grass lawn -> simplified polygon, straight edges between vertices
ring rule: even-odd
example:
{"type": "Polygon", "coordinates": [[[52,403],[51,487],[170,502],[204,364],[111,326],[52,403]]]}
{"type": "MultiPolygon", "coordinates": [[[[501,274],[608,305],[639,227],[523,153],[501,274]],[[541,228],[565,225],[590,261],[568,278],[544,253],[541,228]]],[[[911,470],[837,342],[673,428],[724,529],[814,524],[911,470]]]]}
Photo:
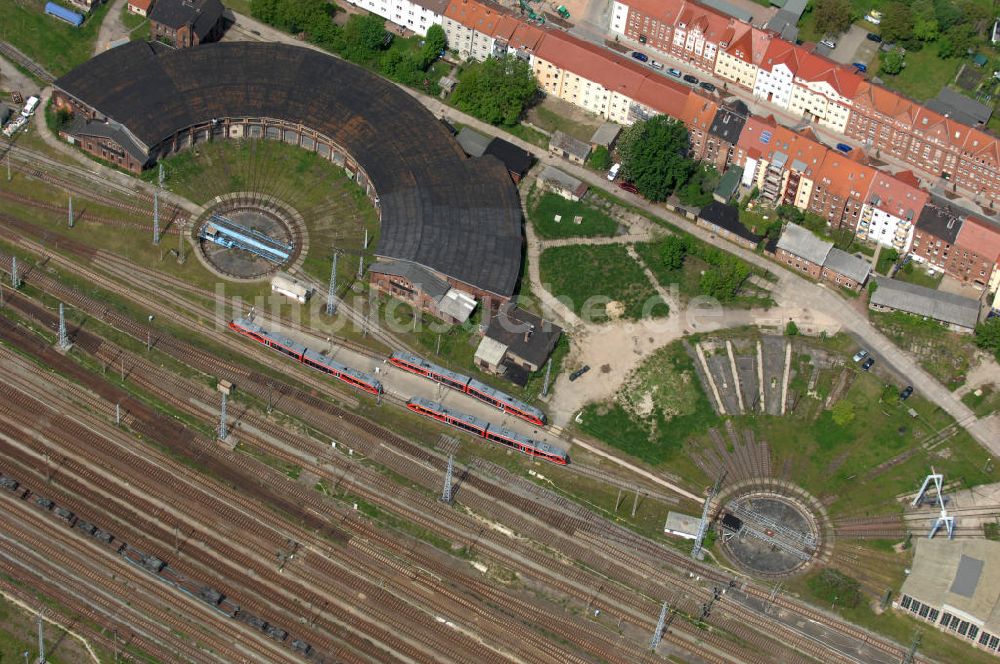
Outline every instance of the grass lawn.
{"type": "Polygon", "coordinates": [[[669,462],[672,472],[679,472],[673,462],[682,461],[685,440],[690,436],[702,433],[720,420],[713,410],[695,375],[694,363],[680,342],[675,342],[656,352],[632,373],[616,394],[612,402],[587,406],[582,417],[581,430],[653,465],[669,462]]]}
{"type": "Polygon", "coordinates": [[[560,131],[587,143],[602,122],[594,116],[590,123],[567,117],[568,114],[579,115],[584,112],[562,100],[546,98],[539,104],[528,110],[527,117],[532,124],[548,132],[560,131]]]}
{"type": "Polygon", "coordinates": [[[896,90],[920,102],[936,97],[939,91],[954,79],[962,60],[958,59],[943,60],[937,56],[937,47],[931,43],[918,52],[908,51],[905,56],[906,67],[896,76],[881,76],[886,87],[896,90]]]}
{"type": "Polygon", "coordinates": [[[128,11],[127,3],[121,10],[122,23],[130,30],[129,37],[132,41],[148,40],[150,33],[149,23],[148,19],[128,11]]]}
{"type": "Polygon", "coordinates": [[[58,77],[92,57],[101,22],[109,10],[110,3],[102,4],[90,14],[80,28],[75,28],[67,23],[44,14],[45,0],[0,0],[0,40],[7,41],[58,77]]]}
{"type": "Polygon", "coordinates": [[[976,390],[971,391],[965,394],[962,398],[963,403],[973,410],[978,417],[984,417],[994,412],[1000,411],[1000,392],[995,384],[986,384],[976,390]],[[978,396],[975,392],[979,392],[978,396]]]}
{"type": "Polygon", "coordinates": [[[501,127],[502,130],[531,144],[540,147],[547,148],[549,144],[549,137],[543,133],[537,130],[522,124],[518,124],[512,127],[501,127]]]}
{"type": "Polygon", "coordinates": [[[539,236],[546,239],[573,237],[607,237],[615,235],[619,224],[604,212],[593,207],[584,200],[576,202],[570,201],[556,194],[533,189],[528,198],[529,216],[539,236]],[[577,216],[582,217],[581,223],[574,222],[577,216]],[[559,221],[554,220],[556,216],[560,217],[559,221]]]}
{"type": "Polygon", "coordinates": [[[625,247],[618,245],[576,245],[550,248],[543,251],[540,260],[540,277],[551,293],[560,298],[575,312],[594,322],[602,322],[610,319],[605,305],[613,301],[622,304],[624,318],[635,319],[650,315],[659,316],[667,315],[666,307],[640,267],[627,253],[625,247]]]}
{"type": "Polygon", "coordinates": [[[900,281],[935,289],[939,286],[943,277],[943,272],[938,272],[930,273],[922,267],[910,262],[897,272],[894,278],[900,281]]]}
{"type": "Polygon", "coordinates": [[[975,355],[975,346],[970,337],[950,331],[936,321],[928,320],[901,312],[877,312],[871,311],[870,318],[874,325],[896,343],[899,347],[914,353],[919,359],[921,366],[951,390],[956,389],[965,382],[965,376],[975,355]]]}
{"type": "MultiPolygon", "coordinates": [[[[166,174],[166,188],[199,204],[225,193],[252,190],[271,196],[295,209],[302,216],[309,233],[309,250],[302,268],[310,275],[324,282],[329,279],[333,247],[349,252],[338,262],[338,283],[347,284],[356,274],[358,253],[362,248],[365,228],[369,234],[369,251],[375,246],[379,226],[376,212],[360,188],[345,176],[344,170],[313,152],[277,141],[239,140],[206,143],[172,156],[163,161],[166,174]]],[[[142,175],[148,181],[156,180],[156,172],[155,168],[142,175]]],[[[370,255],[365,262],[373,261],[370,255]]]]}

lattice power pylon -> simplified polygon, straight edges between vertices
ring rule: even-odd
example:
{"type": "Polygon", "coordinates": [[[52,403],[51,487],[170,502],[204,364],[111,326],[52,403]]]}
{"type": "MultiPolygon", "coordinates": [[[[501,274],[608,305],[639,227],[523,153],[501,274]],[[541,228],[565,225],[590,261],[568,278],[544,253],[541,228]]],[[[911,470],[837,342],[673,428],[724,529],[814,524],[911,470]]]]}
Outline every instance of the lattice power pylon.
{"type": "Polygon", "coordinates": [[[664,602],[662,606],[658,622],[650,642],[650,650],[655,651],[660,643],[665,626],[669,607],[668,603],[664,602]]]}
{"type": "Polygon", "coordinates": [[[18,269],[18,265],[16,256],[12,256],[11,261],[11,274],[12,286],[14,290],[20,289],[20,277],[18,269]]]}
{"type": "Polygon", "coordinates": [[[59,309],[58,348],[64,351],[70,347],[70,342],[68,336],[65,318],[64,304],[60,302],[59,309]]]}
{"type": "Polygon", "coordinates": [[[223,441],[228,437],[227,424],[227,396],[226,392],[222,392],[222,397],[220,413],[220,423],[218,429],[218,438],[223,441]]]}
{"type": "Polygon", "coordinates": [[[725,471],[718,479],[706,498],[703,508],[703,513],[692,551],[692,558],[699,560],[704,560],[704,555],[702,549],[704,538],[707,533],[710,522],[710,509],[713,501],[720,489],[726,474],[725,471]]]}
{"type": "Polygon", "coordinates": [[[449,455],[447,468],[444,479],[441,501],[450,504],[452,500],[452,482],[454,466],[454,455],[449,455]]]}
{"type": "Polygon", "coordinates": [[[331,272],[326,304],[326,314],[332,316],[336,311],[336,298],[338,252],[334,250],[331,272]]]}
{"type": "Polygon", "coordinates": [[[68,227],[73,229],[74,223],[73,200],[72,196],[69,196],[68,207],[68,227]]]}
{"type": "Polygon", "coordinates": [[[154,190],[153,225],[153,244],[158,245],[160,241],[159,210],[159,190],[154,190]]]}

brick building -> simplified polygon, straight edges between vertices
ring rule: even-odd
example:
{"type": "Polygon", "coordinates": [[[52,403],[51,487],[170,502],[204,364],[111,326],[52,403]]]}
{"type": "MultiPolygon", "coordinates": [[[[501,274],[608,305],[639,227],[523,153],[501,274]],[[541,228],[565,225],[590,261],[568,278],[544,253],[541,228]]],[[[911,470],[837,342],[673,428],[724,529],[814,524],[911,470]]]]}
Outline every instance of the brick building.
{"type": "Polygon", "coordinates": [[[224,7],[219,0],[158,0],[149,12],[150,38],[162,41],[178,48],[184,48],[218,40],[225,31],[224,7]]]}
{"type": "Polygon", "coordinates": [[[926,263],[940,271],[944,271],[951,258],[952,250],[963,224],[963,219],[960,210],[950,205],[943,199],[933,198],[922,210],[915,227],[910,252],[917,262],[926,263]]]}

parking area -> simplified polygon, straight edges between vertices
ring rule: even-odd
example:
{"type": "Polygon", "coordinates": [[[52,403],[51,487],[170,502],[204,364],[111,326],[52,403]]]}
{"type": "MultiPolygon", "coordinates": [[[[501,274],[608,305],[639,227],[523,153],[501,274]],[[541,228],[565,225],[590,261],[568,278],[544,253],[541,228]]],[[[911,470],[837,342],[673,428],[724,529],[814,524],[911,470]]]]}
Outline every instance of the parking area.
{"type": "Polygon", "coordinates": [[[868,30],[857,25],[852,25],[848,31],[836,38],[837,46],[828,56],[837,63],[850,64],[854,62],[869,63],[877,50],[878,44],[867,39],[868,30]]]}

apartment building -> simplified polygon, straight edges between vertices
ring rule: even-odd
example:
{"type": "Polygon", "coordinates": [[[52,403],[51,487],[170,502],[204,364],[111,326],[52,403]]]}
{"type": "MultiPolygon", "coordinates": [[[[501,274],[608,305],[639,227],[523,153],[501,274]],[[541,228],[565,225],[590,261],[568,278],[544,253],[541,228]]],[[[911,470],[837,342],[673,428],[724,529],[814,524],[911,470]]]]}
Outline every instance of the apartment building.
{"type": "Polygon", "coordinates": [[[507,10],[498,5],[480,0],[449,0],[441,22],[446,34],[448,47],[458,52],[461,58],[482,61],[494,54],[495,35],[502,20],[509,17],[507,10]]]}
{"type": "Polygon", "coordinates": [[[733,163],[744,168],[743,183],[744,187],[758,187],[761,199],[775,205],[792,205],[803,210],[808,209],[813,193],[816,178],[829,150],[806,133],[800,134],[777,124],[773,118],[752,117],[747,120],[735,149],[733,163]]]}
{"type": "Polygon", "coordinates": [[[397,25],[420,35],[425,35],[430,26],[436,24],[440,25],[450,0],[351,0],[353,4],[388,20],[397,25]]]}
{"type": "Polygon", "coordinates": [[[980,289],[988,286],[1000,261],[1000,227],[997,223],[969,216],[964,221],[956,239],[951,259],[946,265],[946,271],[953,276],[980,289]]]}
{"type": "Polygon", "coordinates": [[[952,206],[945,200],[933,196],[919,216],[914,231],[910,252],[913,259],[919,263],[925,263],[939,271],[944,271],[963,223],[962,211],[952,206]]]}
{"type": "Polygon", "coordinates": [[[877,171],[873,168],[855,161],[848,156],[829,149],[817,174],[812,194],[810,198],[808,210],[825,218],[828,224],[834,228],[843,228],[856,229],[861,217],[861,213],[877,171]]]}
{"type": "Polygon", "coordinates": [[[908,252],[913,236],[914,226],[929,198],[927,193],[919,188],[919,181],[912,172],[907,171],[891,175],[877,170],[855,232],[860,239],[894,248],[903,253],[908,252]]]}
{"type": "Polygon", "coordinates": [[[772,35],[756,27],[743,24],[736,24],[736,35],[733,40],[727,47],[719,49],[714,71],[716,75],[748,90],[753,90],[760,67],[770,46],[772,35]]]}
{"type": "Polygon", "coordinates": [[[787,108],[791,98],[795,73],[798,71],[800,63],[807,53],[804,49],[779,39],[773,39],[769,44],[758,70],[752,90],[755,98],[772,103],[782,108],[787,108]]]}
{"type": "Polygon", "coordinates": [[[668,53],[687,62],[695,67],[709,72],[714,71],[719,50],[726,48],[733,42],[738,29],[745,25],[735,19],[693,2],[682,0],[616,0],[612,7],[611,30],[656,50],[668,53]]]}
{"type": "Polygon", "coordinates": [[[842,134],[850,118],[852,101],[862,80],[859,76],[848,69],[825,58],[808,53],[801,61],[798,68],[794,73],[792,89],[788,105],[789,110],[809,121],[831,129],[842,134]]]}

